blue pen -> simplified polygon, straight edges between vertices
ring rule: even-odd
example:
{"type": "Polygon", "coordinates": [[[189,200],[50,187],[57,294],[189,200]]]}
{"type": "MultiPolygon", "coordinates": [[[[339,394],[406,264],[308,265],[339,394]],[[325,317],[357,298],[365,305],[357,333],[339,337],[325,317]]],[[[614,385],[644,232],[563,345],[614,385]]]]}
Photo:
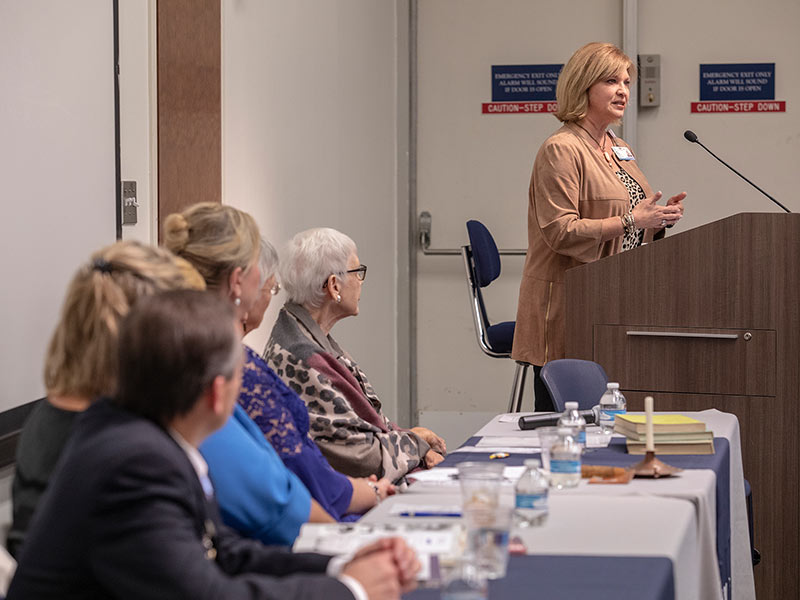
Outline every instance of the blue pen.
{"type": "Polygon", "coordinates": [[[408,511],[404,512],[400,512],[400,516],[405,517],[460,517],[462,516],[460,512],[435,512],[425,511],[415,512],[408,511]]]}

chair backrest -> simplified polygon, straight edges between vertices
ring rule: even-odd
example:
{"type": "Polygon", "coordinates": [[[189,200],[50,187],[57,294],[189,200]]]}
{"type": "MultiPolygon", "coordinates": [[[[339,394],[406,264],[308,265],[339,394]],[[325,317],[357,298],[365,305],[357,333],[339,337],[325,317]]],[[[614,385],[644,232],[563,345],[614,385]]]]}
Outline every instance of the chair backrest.
{"type": "Polygon", "coordinates": [[[500,256],[495,241],[487,228],[480,222],[476,220],[469,220],[466,224],[475,267],[478,285],[482,288],[487,286],[499,276],[501,271],[500,256]]]}
{"type": "Polygon", "coordinates": [[[488,339],[488,330],[491,325],[486,310],[481,289],[493,281],[500,273],[500,267],[499,254],[494,240],[486,227],[478,221],[471,220],[466,223],[470,241],[470,245],[462,247],[462,255],[464,259],[470,298],[470,302],[479,346],[483,352],[490,356],[498,358],[509,356],[493,350],[488,339]]]}
{"type": "Polygon", "coordinates": [[[550,394],[556,411],[563,413],[565,402],[572,401],[578,402],[579,410],[587,410],[599,403],[600,398],[606,389],[608,378],[602,366],[595,362],[576,359],[562,359],[546,362],[541,371],[541,377],[550,394]]]}

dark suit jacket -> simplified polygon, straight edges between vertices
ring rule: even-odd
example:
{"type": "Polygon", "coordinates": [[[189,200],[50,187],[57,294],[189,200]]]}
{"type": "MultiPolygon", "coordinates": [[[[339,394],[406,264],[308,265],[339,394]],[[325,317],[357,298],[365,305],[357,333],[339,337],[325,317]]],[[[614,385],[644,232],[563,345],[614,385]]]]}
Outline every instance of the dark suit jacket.
{"type": "Polygon", "coordinates": [[[336,580],[323,575],[330,557],[311,554],[291,554],[287,549],[267,547],[256,541],[244,539],[221,523],[215,500],[208,501],[187,456],[167,432],[155,424],[101,401],[86,411],[79,420],[35,516],[21,554],[18,568],[8,594],[9,600],[22,599],[154,598],[219,599],[353,599],[347,587],[336,580]]]}

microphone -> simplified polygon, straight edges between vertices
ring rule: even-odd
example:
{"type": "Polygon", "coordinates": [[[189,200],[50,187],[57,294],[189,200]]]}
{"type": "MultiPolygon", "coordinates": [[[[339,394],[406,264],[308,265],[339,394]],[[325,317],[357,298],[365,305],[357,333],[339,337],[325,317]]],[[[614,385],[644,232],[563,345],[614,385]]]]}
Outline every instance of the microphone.
{"type": "MultiPolygon", "coordinates": [[[[520,430],[528,430],[535,429],[540,427],[553,426],[557,425],[562,413],[555,412],[553,413],[545,413],[523,416],[518,419],[518,426],[520,430]]],[[[582,410],[578,413],[584,418],[587,424],[593,424],[598,421],[599,407],[595,405],[592,409],[582,410]]]]}
{"type": "Polygon", "coordinates": [[[726,162],[720,158],[709,149],[701,142],[699,140],[697,135],[692,130],[686,130],[684,133],[684,138],[692,143],[696,143],[699,145],[716,159],[756,189],[785,211],[787,213],[791,213],[791,211],[776,199],[770,195],[735,169],[726,162]]]}

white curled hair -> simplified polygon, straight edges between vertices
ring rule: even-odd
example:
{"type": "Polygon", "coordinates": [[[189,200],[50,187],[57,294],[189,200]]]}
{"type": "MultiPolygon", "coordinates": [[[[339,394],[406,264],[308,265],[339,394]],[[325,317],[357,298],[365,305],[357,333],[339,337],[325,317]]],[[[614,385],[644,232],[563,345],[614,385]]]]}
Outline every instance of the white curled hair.
{"type": "Polygon", "coordinates": [[[278,268],[279,263],[278,254],[274,247],[268,241],[262,237],[260,241],[260,248],[259,257],[260,283],[259,288],[262,288],[269,277],[275,274],[278,268]]]}
{"type": "Polygon", "coordinates": [[[332,228],[314,228],[296,234],[289,242],[286,247],[280,263],[281,282],[288,295],[289,301],[311,308],[317,308],[322,305],[327,294],[323,286],[331,274],[343,277],[347,269],[347,263],[350,255],[356,253],[356,245],[350,237],[332,228]]]}

